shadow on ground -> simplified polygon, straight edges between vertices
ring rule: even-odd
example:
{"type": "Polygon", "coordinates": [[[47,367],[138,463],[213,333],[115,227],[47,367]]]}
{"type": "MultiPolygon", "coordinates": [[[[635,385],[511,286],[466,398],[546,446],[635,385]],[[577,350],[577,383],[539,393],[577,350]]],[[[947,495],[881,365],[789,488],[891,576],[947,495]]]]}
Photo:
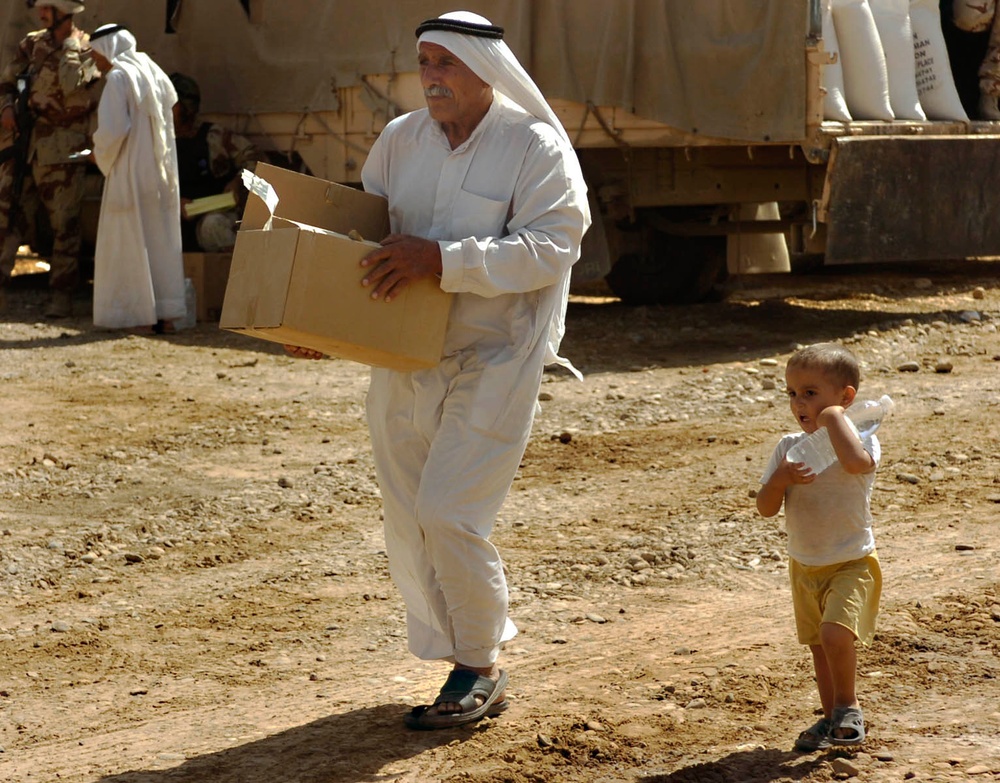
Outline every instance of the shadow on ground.
{"type": "Polygon", "coordinates": [[[328,717],[237,747],[188,759],[178,766],[163,770],[137,770],[100,778],[99,783],[241,783],[247,781],[265,781],[269,783],[362,783],[382,778],[379,771],[396,762],[411,758],[433,747],[476,737],[476,730],[462,729],[433,732],[413,732],[403,728],[402,717],[407,707],[393,704],[355,710],[328,717]]]}
{"type": "Polygon", "coordinates": [[[690,765],[669,774],[659,774],[640,778],[638,783],[765,783],[776,780],[804,780],[828,759],[829,753],[806,757],[798,753],[776,749],[755,748],[750,750],[735,752],[716,761],[690,765]]]}

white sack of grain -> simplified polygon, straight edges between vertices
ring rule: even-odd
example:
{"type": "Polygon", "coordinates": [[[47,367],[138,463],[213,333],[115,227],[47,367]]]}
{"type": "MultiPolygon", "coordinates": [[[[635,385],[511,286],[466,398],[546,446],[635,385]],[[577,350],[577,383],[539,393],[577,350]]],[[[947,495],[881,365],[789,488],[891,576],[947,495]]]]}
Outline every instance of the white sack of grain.
{"type": "Polygon", "coordinates": [[[890,102],[888,75],[884,53],[870,5],[868,0],[833,0],[832,11],[837,38],[842,59],[846,102],[851,115],[856,120],[890,120],[894,118],[890,102]]]}
{"type": "Polygon", "coordinates": [[[921,105],[928,118],[934,120],[945,120],[968,121],[968,117],[963,107],[955,86],[941,25],[940,9],[937,0],[910,0],[910,17],[913,30],[917,89],[921,105]]]}
{"type": "Polygon", "coordinates": [[[839,46],[832,14],[831,5],[832,0],[824,0],[822,29],[823,45],[826,53],[835,57],[835,62],[824,65],[822,72],[822,85],[825,91],[824,100],[824,119],[847,122],[852,119],[846,102],[843,71],[839,46]]]}
{"type": "Polygon", "coordinates": [[[909,16],[909,0],[869,0],[886,61],[891,109],[896,119],[922,121],[928,119],[920,104],[916,84],[916,72],[912,28],[909,16]]]}

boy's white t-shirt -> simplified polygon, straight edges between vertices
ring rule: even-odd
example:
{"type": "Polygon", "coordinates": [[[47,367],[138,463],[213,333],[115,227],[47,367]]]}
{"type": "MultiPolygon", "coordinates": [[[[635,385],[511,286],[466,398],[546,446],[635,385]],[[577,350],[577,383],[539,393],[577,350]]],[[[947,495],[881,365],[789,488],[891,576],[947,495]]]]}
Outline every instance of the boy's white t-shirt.
{"type": "MultiPolygon", "coordinates": [[[[817,476],[811,484],[791,485],[785,491],[784,505],[789,557],[807,566],[823,566],[860,559],[875,550],[870,503],[876,470],[881,456],[880,444],[876,436],[872,435],[862,441],[863,448],[872,456],[875,466],[865,474],[848,474],[837,460],[817,476]]],[[[785,434],[778,443],[761,479],[763,485],[786,457],[790,448],[807,437],[807,432],[785,434]]]]}

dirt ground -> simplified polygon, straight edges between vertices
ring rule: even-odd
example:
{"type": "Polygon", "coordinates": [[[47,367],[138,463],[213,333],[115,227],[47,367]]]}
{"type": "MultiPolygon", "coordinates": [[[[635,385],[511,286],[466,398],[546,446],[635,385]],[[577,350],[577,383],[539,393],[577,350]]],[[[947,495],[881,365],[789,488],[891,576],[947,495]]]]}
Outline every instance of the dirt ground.
{"type": "Polygon", "coordinates": [[[1000,270],[1000,262],[854,270],[732,281],[723,300],[696,306],[628,308],[600,296],[573,297],[564,351],[587,376],[581,384],[563,370],[546,373],[534,434],[494,535],[509,572],[512,616],[521,632],[504,653],[513,708],[472,728],[414,733],[402,728],[402,714],[435,693],[447,668],[407,654],[403,607],[388,574],[363,407],[368,370],[343,361],[297,362],[269,343],[220,332],[213,323],[161,338],[94,330],[82,298],[75,318],[56,322],[42,319],[43,289],[21,277],[0,320],[0,592],[0,780],[16,783],[367,783],[371,781],[494,783],[634,783],[1000,780],[1000,270]],[[898,405],[880,433],[884,452],[872,505],[886,585],[877,639],[858,664],[870,739],[859,751],[792,752],[792,741],[818,708],[807,652],[794,640],[782,520],[758,517],[752,496],[773,444],[793,424],[783,392],[783,364],[795,344],[844,340],[863,360],[862,398],[890,394],[898,405]]]}

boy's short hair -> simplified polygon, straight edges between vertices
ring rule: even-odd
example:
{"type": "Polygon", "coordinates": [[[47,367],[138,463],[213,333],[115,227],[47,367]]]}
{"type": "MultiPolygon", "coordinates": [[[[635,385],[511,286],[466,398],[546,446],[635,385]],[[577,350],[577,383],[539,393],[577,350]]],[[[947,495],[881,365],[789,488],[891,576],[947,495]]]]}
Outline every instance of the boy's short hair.
{"type": "Polygon", "coordinates": [[[820,371],[828,378],[844,385],[858,389],[861,380],[859,363],[855,355],[847,348],[837,343],[828,343],[810,345],[797,351],[789,359],[786,366],[792,368],[812,369],[820,371]]]}

